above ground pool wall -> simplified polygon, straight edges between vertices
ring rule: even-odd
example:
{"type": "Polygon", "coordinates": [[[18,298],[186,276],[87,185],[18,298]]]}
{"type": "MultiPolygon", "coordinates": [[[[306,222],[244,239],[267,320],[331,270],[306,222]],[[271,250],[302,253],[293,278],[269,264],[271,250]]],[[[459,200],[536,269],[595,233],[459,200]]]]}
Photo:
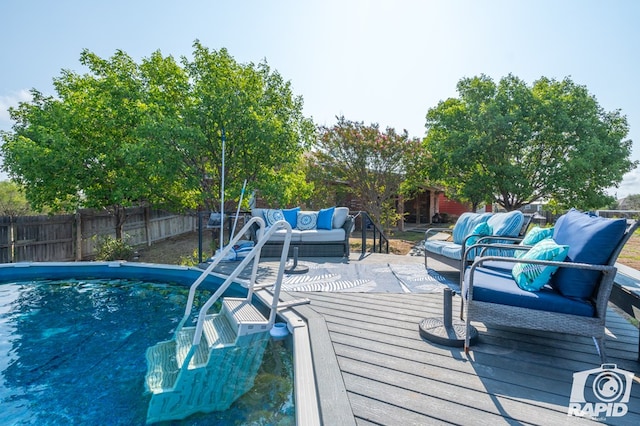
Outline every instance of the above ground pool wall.
{"type": "MultiPolygon", "coordinates": [[[[112,262],[31,262],[7,264],[0,264],[0,283],[33,280],[88,279],[135,279],[147,281],[166,282],[173,282],[189,287],[202,273],[202,269],[173,265],[169,265],[138,263],[132,263],[120,261],[112,262]]],[[[206,289],[215,289],[223,282],[219,276],[209,275],[201,285],[206,289]]],[[[225,293],[229,296],[234,297],[246,296],[246,290],[241,285],[233,283],[225,293]]]]}

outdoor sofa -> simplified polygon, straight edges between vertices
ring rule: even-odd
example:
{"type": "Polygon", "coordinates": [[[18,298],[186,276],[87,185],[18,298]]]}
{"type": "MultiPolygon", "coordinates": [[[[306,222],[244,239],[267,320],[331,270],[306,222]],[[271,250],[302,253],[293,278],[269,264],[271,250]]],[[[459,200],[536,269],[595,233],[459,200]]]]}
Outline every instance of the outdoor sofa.
{"type": "MultiPolygon", "coordinates": [[[[485,256],[481,253],[466,271],[462,290],[463,304],[461,316],[466,322],[467,332],[464,351],[469,351],[470,322],[474,321],[495,325],[563,333],[593,337],[602,362],[607,362],[604,343],[607,306],[616,273],[615,263],[621,250],[638,225],[637,221],[622,219],[608,219],[594,216],[572,209],[557,220],[553,228],[543,229],[535,227],[525,237],[526,244],[518,244],[515,251],[522,253],[516,257],[485,256]]],[[[479,244],[477,248],[497,247],[489,244],[479,244]]]]}
{"type": "MultiPolygon", "coordinates": [[[[316,211],[307,211],[297,207],[290,209],[270,209],[254,208],[251,213],[253,217],[261,217],[265,220],[266,226],[270,226],[278,220],[286,220],[292,226],[292,233],[288,256],[293,256],[296,247],[300,257],[349,257],[349,237],[353,228],[353,218],[349,213],[348,207],[333,207],[316,211]]],[[[267,243],[263,246],[261,254],[264,257],[277,257],[281,254],[284,237],[284,232],[277,231],[271,237],[267,243]]],[[[254,225],[251,229],[251,240],[257,241],[257,233],[258,227],[254,225]]]]}
{"type": "Polygon", "coordinates": [[[428,258],[433,259],[462,271],[473,259],[477,253],[473,250],[467,249],[473,245],[481,242],[504,243],[513,243],[526,232],[532,217],[516,210],[508,213],[478,213],[466,212],[459,217],[453,228],[431,228],[426,231],[424,244],[425,256],[425,267],[428,267],[428,258]]]}

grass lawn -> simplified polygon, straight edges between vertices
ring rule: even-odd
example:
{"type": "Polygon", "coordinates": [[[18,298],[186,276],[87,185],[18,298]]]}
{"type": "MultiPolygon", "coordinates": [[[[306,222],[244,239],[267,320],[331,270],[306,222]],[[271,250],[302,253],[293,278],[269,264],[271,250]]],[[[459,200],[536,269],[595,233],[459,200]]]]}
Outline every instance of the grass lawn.
{"type": "MultiPolygon", "coordinates": [[[[198,233],[189,233],[178,237],[174,237],[154,244],[150,247],[144,247],[138,250],[139,254],[139,261],[153,263],[176,264],[183,264],[187,258],[193,260],[197,258],[198,242],[198,233]]],[[[400,255],[406,255],[416,243],[424,239],[424,231],[395,231],[389,237],[390,253],[400,255]]],[[[640,231],[637,231],[629,240],[618,259],[620,263],[640,271],[640,231]]],[[[361,237],[358,230],[351,235],[350,243],[352,252],[357,252],[361,250],[361,237]]],[[[203,236],[203,250],[205,257],[211,255],[210,245],[211,241],[211,234],[206,232],[203,236]]],[[[368,245],[373,244],[370,236],[367,241],[368,245]]]]}

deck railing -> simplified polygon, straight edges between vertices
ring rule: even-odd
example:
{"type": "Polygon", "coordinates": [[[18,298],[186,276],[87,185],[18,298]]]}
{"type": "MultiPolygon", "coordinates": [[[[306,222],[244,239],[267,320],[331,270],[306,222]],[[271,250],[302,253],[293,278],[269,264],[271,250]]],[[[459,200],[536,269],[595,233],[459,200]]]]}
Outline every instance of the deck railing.
{"type": "Polygon", "coordinates": [[[368,228],[371,227],[372,241],[372,253],[389,253],[389,240],[381,228],[377,225],[366,211],[359,211],[355,217],[361,216],[361,228],[362,242],[361,253],[364,254],[367,252],[367,243],[369,236],[368,228]]]}

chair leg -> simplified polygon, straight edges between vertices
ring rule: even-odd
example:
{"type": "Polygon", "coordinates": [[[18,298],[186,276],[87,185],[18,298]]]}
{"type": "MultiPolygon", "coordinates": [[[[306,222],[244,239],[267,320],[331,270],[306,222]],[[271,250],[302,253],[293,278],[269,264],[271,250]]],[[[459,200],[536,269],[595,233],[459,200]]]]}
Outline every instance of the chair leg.
{"type": "Polygon", "coordinates": [[[593,337],[594,343],[601,360],[601,364],[605,364],[607,361],[604,337],[593,337]]]}
{"type": "Polygon", "coordinates": [[[465,335],[464,350],[465,354],[469,354],[470,342],[470,337],[471,331],[470,322],[468,318],[467,317],[466,323],[465,321],[466,327],[465,335]]]}

